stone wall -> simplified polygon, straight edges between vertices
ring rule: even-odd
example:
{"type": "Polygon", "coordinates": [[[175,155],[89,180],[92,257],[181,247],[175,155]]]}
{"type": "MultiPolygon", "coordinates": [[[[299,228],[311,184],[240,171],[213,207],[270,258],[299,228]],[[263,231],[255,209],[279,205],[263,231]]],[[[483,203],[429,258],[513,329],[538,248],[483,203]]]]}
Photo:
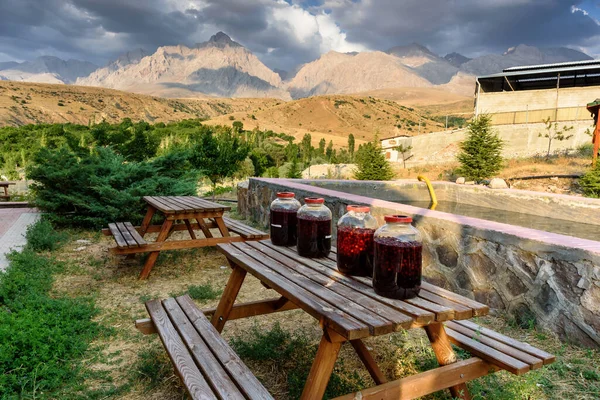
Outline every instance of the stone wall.
{"type": "Polygon", "coordinates": [[[558,333],[562,338],[590,347],[600,347],[600,242],[581,239],[498,223],[434,211],[308,185],[289,180],[255,178],[238,186],[238,212],[267,228],[269,215],[269,205],[278,191],[294,191],[298,198],[317,195],[325,199],[334,216],[334,223],[343,215],[347,204],[366,204],[371,206],[373,215],[382,223],[385,214],[410,214],[424,237],[424,274],[428,281],[487,304],[495,311],[505,311],[516,316],[534,316],[538,325],[558,333]]]}

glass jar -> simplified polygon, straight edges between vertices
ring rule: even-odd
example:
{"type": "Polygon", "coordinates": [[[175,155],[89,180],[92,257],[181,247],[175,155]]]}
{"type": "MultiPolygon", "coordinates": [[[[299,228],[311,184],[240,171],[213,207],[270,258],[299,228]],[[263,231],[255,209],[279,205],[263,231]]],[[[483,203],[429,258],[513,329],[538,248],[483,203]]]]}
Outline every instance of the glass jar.
{"type": "Polygon", "coordinates": [[[341,217],[337,225],[337,267],[340,272],[347,275],[372,277],[374,248],[373,243],[374,234],[378,226],[377,220],[370,213],[370,207],[357,205],[348,205],[346,214],[341,217]]]}
{"type": "Polygon", "coordinates": [[[422,243],[421,236],[417,229],[412,226],[412,217],[399,215],[385,216],[386,224],[376,231],[374,237],[374,259],[373,286],[376,293],[385,297],[397,299],[408,299],[416,297],[420,291],[422,271],[422,243]]]}
{"type": "Polygon", "coordinates": [[[317,258],[329,255],[331,247],[331,233],[332,213],[324,204],[324,198],[305,198],[305,205],[300,208],[297,214],[297,236],[297,246],[298,254],[305,257],[317,258]]]}
{"type": "Polygon", "coordinates": [[[279,192],[276,199],[270,204],[270,231],[271,241],[274,245],[283,246],[295,246],[297,239],[297,212],[301,205],[295,198],[295,194],[291,192],[279,192]]]}

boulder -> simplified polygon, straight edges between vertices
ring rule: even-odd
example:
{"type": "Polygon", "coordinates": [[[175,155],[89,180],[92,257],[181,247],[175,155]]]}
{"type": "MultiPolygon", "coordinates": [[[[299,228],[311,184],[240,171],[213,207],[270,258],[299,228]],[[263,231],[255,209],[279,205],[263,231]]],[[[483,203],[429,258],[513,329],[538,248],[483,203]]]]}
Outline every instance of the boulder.
{"type": "Polygon", "coordinates": [[[507,183],[502,179],[500,178],[493,178],[490,182],[488,186],[489,188],[494,189],[507,189],[508,187],[507,183]]]}
{"type": "Polygon", "coordinates": [[[457,178],[455,183],[458,184],[465,184],[466,180],[465,177],[460,177],[458,178],[457,178]]]}

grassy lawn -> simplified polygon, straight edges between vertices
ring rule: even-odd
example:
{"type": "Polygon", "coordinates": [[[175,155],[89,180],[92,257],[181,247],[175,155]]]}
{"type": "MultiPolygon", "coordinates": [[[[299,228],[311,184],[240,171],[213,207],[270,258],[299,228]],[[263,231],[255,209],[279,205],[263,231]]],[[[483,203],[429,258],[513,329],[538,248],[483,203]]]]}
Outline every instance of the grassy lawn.
{"type": "MultiPolygon", "coordinates": [[[[144,336],[134,328],[134,320],[147,317],[143,302],[153,298],[162,298],[189,292],[201,308],[215,307],[230,273],[225,259],[213,248],[166,252],[161,255],[148,280],[138,281],[144,255],[129,259],[109,255],[107,249],[113,246],[113,240],[96,232],[70,230],[63,247],[50,253],[42,251],[41,256],[48,257],[59,267],[51,269],[54,280],[47,293],[48,298],[90,304],[90,344],[80,349],[79,359],[72,362],[80,372],[72,379],[66,381],[57,391],[43,394],[28,389],[15,398],[65,398],[182,399],[186,396],[157,335],[144,336]]],[[[556,363],[520,377],[503,372],[471,382],[469,386],[475,399],[600,399],[600,352],[582,348],[562,342],[552,334],[532,327],[522,329],[501,316],[479,318],[478,323],[558,355],[556,363]]],[[[300,394],[320,338],[321,333],[316,320],[301,311],[295,310],[284,313],[228,322],[223,334],[276,399],[296,399],[300,394]]],[[[412,330],[370,339],[365,342],[389,379],[404,377],[436,366],[435,358],[423,330],[412,330]]],[[[327,394],[331,397],[374,385],[351,346],[343,346],[327,394]]],[[[263,287],[258,280],[248,275],[240,293],[239,302],[275,297],[276,293],[263,287]]],[[[450,399],[450,395],[445,392],[428,396],[427,399],[450,399]]],[[[12,398],[3,394],[0,386],[0,398],[12,398]]],[[[460,357],[469,357],[466,353],[459,351],[460,357]]],[[[183,231],[173,235],[184,235],[183,231]]]]}

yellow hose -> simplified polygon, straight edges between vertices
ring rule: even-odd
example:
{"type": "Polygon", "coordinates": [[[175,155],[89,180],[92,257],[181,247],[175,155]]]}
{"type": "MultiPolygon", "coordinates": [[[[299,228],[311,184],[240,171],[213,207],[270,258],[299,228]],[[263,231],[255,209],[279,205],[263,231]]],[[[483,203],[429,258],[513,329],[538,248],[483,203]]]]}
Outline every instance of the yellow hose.
{"type": "Polygon", "coordinates": [[[435,210],[436,207],[438,203],[436,194],[435,193],[432,185],[428,178],[420,174],[417,178],[418,180],[426,183],[431,198],[432,204],[430,208],[431,210],[435,210]]]}

